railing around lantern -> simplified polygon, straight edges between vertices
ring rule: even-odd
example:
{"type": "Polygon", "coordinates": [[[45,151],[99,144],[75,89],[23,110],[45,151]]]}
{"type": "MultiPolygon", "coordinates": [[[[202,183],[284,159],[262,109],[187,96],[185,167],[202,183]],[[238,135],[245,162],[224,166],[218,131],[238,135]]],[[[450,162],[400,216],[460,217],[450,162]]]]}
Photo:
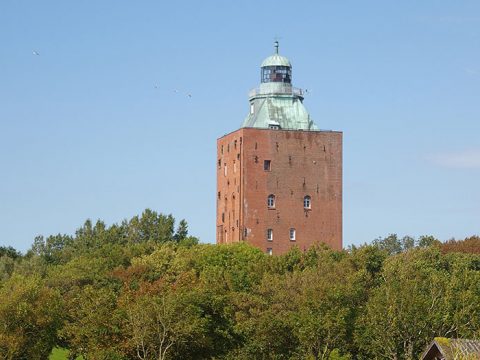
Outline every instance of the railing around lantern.
{"type": "Polygon", "coordinates": [[[265,90],[261,91],[259,88],[257,88],[250,90],[248,95],[250,99],[251,98],[254,97],[258,95],[265,95],[278,94],[293,95],[298,96],[303,98],[304,96],[304,92],[302,89],[293,87],[285,87],[283,88],[275,88],[277,89],[271,91],[265,90]]]}

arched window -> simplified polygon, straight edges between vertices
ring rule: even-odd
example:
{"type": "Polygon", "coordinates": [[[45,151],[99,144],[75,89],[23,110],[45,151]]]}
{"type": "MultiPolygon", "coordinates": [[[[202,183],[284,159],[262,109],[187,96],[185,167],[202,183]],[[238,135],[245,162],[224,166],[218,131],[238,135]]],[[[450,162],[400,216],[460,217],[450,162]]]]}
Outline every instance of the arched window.
{"type": "Polygon", "coordinates": [[[308,195],[304,197],[304,208],[307,209],[311,209],[311,197],[308,195]]]}
{"type": "Polygon", "coordinates": [[[289,234],[290,238],[291,241],[295,241],[296,239],[296,232],[295,228],[290,228],[289,234]]]}
{"type": "Polygon", "coordinates": [[[270,194],[267,199],[267,204],[268,208],[275,208],[275,195],[271,194],[270,194]]]}

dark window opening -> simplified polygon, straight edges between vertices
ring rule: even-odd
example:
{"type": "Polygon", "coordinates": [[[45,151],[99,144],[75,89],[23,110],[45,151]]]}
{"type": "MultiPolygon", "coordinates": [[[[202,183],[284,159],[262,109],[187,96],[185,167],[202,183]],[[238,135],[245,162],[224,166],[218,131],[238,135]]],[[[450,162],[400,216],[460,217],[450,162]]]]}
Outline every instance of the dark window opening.
{"type": "Polygon", "coordinates": [[[264,170],[266,171],[270,171],[271,169],[271,160],[264,160],[264,170]]]}
{"type": "Polygon", "coordinates": [[[307,195],[307,196],[304,197],[304,208],[307,209],[311,209],[311,197],[307,195]]]}
{"type": "Polygon", "coordinates": [[[267,199],[267,204],[268,208],[275,208],[275,195],[271,194],[270,194],[267,199]]]}
{"type": "Polygon", "coordinates": [[[289,235],[291,241],[295,241],[296,239],[296,232],[295,228],[290,228],[289,235]]]}
{"type": "Polygon", "coordinates": [[[267,240],[269,241],[273,241],[273,229],[267,229],[267,240]]]}

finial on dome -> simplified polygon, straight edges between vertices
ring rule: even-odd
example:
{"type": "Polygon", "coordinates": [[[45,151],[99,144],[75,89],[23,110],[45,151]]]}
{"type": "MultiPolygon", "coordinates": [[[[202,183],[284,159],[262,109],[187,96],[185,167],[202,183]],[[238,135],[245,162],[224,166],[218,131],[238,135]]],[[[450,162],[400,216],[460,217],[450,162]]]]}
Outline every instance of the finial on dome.
{"type": "Polygon", "coordinates": [[[279,52],[279,43],[277,39],[274,43],[275,51],[276,54],[280,53],[279,52]]]}

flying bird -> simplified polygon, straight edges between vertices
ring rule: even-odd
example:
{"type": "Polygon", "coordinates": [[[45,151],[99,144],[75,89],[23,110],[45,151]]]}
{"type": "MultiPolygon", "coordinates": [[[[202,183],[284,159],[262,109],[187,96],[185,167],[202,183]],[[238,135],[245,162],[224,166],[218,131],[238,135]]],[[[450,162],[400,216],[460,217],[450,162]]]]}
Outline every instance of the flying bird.
{"type": "Polygon", "coordinates": [[[40,56],[40,55],[37,51],[33,51],[32,54],[36,56],[40,56]]]}

